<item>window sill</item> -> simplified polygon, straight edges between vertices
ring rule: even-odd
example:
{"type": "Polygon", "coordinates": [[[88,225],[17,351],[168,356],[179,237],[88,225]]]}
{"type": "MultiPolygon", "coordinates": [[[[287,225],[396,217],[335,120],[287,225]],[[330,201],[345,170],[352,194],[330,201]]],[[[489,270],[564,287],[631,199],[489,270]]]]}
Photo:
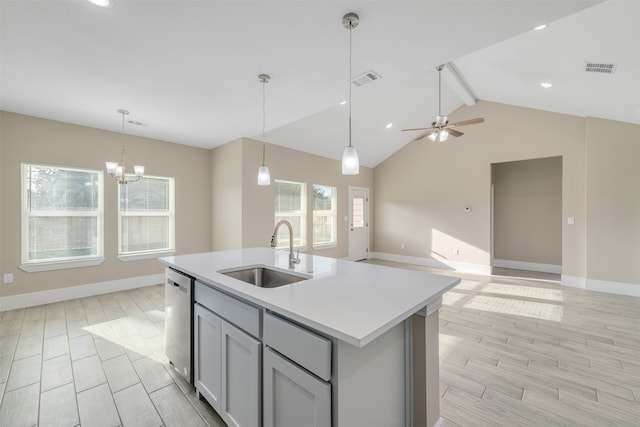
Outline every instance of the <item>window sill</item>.
{"type": "Polygon", "coordinates": [[[132,261],[157,258],[165,256],[171,256],[175,254],[175,250],[160,250],[162,251],[144,252],[138,253],[124,254],[118,255],[118,259],[125,262],[132,261]]]}
{"type": "Polygon", "coordinates": [[[48,262],[40,262],[24,263],[19,266],[20,269],[27,272],[37,272],[55,270],[77,268],[95,266],[104,262],[105,258],[103,256],[94,258],[78,260],[71,260],[48,262]]]}
{"type": "Polygon", "coordinates": [[[327,244],[313,245],[313,249],[315,250],[319,250],[328,249],[337,248],[337,243],[331,243],[327,244]]]}

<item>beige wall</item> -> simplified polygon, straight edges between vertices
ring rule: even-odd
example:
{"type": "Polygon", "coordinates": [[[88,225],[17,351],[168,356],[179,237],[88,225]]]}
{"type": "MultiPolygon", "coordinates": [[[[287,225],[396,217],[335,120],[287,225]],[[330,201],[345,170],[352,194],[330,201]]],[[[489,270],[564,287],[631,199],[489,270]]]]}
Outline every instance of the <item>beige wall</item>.
{"type": "MultiPolygon", "coordinates": [[[[42,291],[160,273],[164,270],[162,266],[156,259],[122,262],[117,259],[117,184],[105,174],[104,209],[105,261],[99,266],[32,273],[26,273],[18,268],[21,262],[21,220],[20,165],[25,162],[103,170],[105,160],[118,160],[121,146],[121,134],[6,112],[0,112],[0,136],[2,140],[1,194],[2,198],[0,231],[2,235],[0,250],[2,261],[2,273],[14,273],[14,284],[0,284],[0,295],[7,296],[36,291],[42,291]]],[[[175,177],[176,254],[206,251],[210,250],[211,220],[211,203],[210,156],[207,150],[179,145],[156,140],[127,136],[127,158],[130,162],[138,161],[146,166],[146,174],[175,177]]]]}
{"type": "MultiPolygon", "coordinates": [[[[340,161],[334,160],[274,145],[267,144],[266,153],[266,163],[270,170],[272,186],[257,186],[257,172],[262,160],[262,142],[244,137],[241,141],[242,150],[241,167],[242,196],[241,207],[238,207],[238,201],[235,197],[223,198],[221,193],[215,194],[212,202],[226,210],[225,215],[218,215],[213,218],[213,230],[225,228],[224,217],[234,216],[234,221],[240,211],[242,220],[241,243],[242,247],[268,247],[274,226],[274,180],[279,179],[306,182],[308,191],[314,183],[337,187],[338,199],[338,245],[334,248],[314,250],[311,246],[311,197],[307,199],[308,220],[307,233],[308,247],[306,252],[317,255],[333,257],[346,257],[348,253],[348,228],[344,218],[348,212],[348,186],[368,187],[373,192],[373,169],[360,167],[360,174],[356,176],[342,176],[340,161]]],[[[239,155],[236,146],[239,142],[235,141],[217,149],[225,152],[227,161],[235,165],[239,155]]],[[[214,241],[213,246],[217,249],[229,249],[237,247],[238,242],[232,239],[222,239],[226,246],[214,241]]],[[[233,221],[229,226],[235,230],[237,224],[233,221]]]]}
{"type": "Polygon", "coordinates": [[[375,197],[374,251],[378,252],[489,266],[490,262],[490,204],[491,164],[530,159],[559,156],[563,158],[562,183],[562,204],[563,216],[575,216],[576,225],[568,226],[563,220],[562,233],[562,246],[563,274],[585,278],[585,119],[578,117],[500,104],[481,101],[474,106],[461,108],[451,115],[450,121],[481,117],[485,118],[485,123],[461,128],[465,135],[442,144],[434,144],[427,140],[409,143],[374,169],[375,197]],[[464,213],[464,205],[472,206],[472,213],[464,213]],[[452,254],[454,249],[459,249],[459,255],[452,254]]]}
{"type": "Polygon", "coordinates": [[[562,265],[562,157],[552,157],[548,158],[499,163],[492,165],[492,177],[494,188],[494,259],[557,265],[562,265]]]}
{"type": "Polygon", "coordinates": [[[592,118],[588,118],[586,128],[587,180],[587,275],[591,279],[640,284],[640,126],[631,124],[592,118]]]}
{"type": "Polygon", "coordinates": [[[211,150],[212,214],[212,233],[211,244],[212,250],[237,249],[242,247],[242,226],[243,222],[242,213],[243,185],[242,160],[242,138],[211,150]]]}

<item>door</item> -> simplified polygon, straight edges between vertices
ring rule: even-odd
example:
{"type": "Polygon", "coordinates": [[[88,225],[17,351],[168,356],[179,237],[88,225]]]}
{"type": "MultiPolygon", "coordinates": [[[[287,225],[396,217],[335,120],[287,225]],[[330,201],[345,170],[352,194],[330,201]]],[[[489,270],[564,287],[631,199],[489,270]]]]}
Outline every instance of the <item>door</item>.
{"type": "Polygon", "coordinates": [[[194,384],[198,393],[204,396],[212,407],[220,413],[221,407],[221,366],[222,349],[221,334],[222,320],[210,311],[196,303],[194,309],[194,384]]]}
{"type": "Polygon", "coordinates": [[[244,332],[223,320],[222,325],[222,352],[223,356],[222,383],[222,410],[220,414],[229,427],[259,427],[261,423],[260,412],[260,385],[261,343],[244,332]]]}
{"type": "Polygon", "coordinates": [[[368,258],[369,246],[369,188],[349,187],[349,208],[348,212],[349,230],[349,259],[353,261],[362,260],[368,258]]]}
{"type": "Polygon", "coordinates": [[[297,427],[301,426],[318,427],[331,427],[331,385],[312,375],[285,359],[269,348],[264,349],[264,427],[297,427]]]}

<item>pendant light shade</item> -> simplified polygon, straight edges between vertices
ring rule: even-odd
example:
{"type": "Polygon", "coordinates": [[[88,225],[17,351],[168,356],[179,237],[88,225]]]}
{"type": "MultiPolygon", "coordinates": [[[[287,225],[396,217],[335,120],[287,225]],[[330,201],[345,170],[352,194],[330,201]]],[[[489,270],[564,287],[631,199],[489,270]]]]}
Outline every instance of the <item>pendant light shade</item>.
{"type": "Polygon", "coordinates": [[[270,76],[265,74],[260,74],[258,77],[260,82],[262,83],[263,101],[263,118],[262,135],[263,147],[262,160],[262,164],[259,168],[258,173],[257,182],[259,186],[269,186],[271,182],[270,177],[270,173],[268,168],[265,164],[265,158],[266,146],[264,132],[265,134],[265,119],[266,115],[265,100],[265,84],[269,82],[270,76]]]}
{"type": "Polygon", "coordinates": [[[353,13],[344,14],[342,21],[344,27],[349,30],[349,95],[348,99],[349,105],[349,116],[348,120],[349,134],[349,145],[344,149],[342,160],[342,175],[355,175],[359,174],[359,160],[356,148],[352,146],[352,123],[351,112],[352,68],[352,30],[358,26],[359,22],[359,18],[357,14],[353,13]]]}
{"type": "Polygon", "coordinates": [[[268,167],[264,166],[259,167],[258,176],[258,185],[263,186],[269,186],[271,181],[270,180],[270,173],[268,167]]]}
{"type": "Polygon", "coordinates": [[[359,174],[359,160],[356,148],[352,146],[349,146],[344,149],[342,160],[342,175],[355,175],[359,174]]]}

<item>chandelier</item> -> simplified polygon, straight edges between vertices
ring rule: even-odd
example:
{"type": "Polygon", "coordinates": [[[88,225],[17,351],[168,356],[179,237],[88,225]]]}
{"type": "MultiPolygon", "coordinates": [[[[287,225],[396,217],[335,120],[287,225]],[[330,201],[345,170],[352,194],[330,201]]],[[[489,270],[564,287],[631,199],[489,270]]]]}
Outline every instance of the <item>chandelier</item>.
{"type": "Polygon", "coordinates": [[[122,138],[121,165],[116,162],[105,162],[106,168],[109,175],[115,179],[118,183],[123,185],[140,180],[144,173],[144,166],[138,165],[134,165],[134,173],[135,177],[131,177],[127,180],[125,161],[125,136],[124,131],[125,115],[129,115],[129,111],[122,109],[118,109],[117,112],[122,115],[122,130],[121,134],[122,138]]]}

